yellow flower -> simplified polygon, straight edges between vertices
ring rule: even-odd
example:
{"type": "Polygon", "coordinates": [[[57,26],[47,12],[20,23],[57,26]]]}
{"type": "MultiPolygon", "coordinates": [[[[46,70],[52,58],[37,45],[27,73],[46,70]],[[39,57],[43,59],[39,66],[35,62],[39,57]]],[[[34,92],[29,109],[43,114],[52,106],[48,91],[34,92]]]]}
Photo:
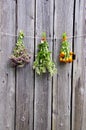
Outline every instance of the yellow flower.
{"type": "Polygon", "coordinates": [[[69,63],[73,61],[72,56],[70,56],[68,60],[69,62],[69,63]]]}
{"type": "Polygon", "coordinates": [[[63,37],[62,41],[66,41],[67,40],[67,36],[63,37]]]}
{"type": "Polygon", "coordinates": [[[73,55],[75,53],[71,52],[70,51],[70,55],[73,55]]]}
{"type": "Polygon", "coordinates": [[[70,59],[66,58],[66,62],[70,61],[68,60],[70,59]]]}
{"type": "Polygon", "coordinates": [[[64,57],[65,55],[64,51],[63,53],[62,51],[60,54],[60,57],[64,57]]]}
{"type": "Polygon", "coordinates": [[[64,61],[63,60],[60,56],[60,62],[64,61]]]}

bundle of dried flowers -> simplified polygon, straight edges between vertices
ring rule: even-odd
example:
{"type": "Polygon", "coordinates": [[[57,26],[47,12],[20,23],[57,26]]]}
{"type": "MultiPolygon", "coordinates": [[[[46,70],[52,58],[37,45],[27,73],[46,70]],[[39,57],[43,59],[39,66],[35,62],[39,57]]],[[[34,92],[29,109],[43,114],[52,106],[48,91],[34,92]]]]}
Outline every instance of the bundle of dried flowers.
{"type": "Polygon", "coordinates": [[[24,35],[25,34],[21,31],[20,30],[17,42],[15,47],[13,51],[13,53],[10,58],[12,62],[13,65],[15,66],[22,67],[26,64],[30,62],[30,59],[31,57],[28,53],[23,43],[24,35]]]}

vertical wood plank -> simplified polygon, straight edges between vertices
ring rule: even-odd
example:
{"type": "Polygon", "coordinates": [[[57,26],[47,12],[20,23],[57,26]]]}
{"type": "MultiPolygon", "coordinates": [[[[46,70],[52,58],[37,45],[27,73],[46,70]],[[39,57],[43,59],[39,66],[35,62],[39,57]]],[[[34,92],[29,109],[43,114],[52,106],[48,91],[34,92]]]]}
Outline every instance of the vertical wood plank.
{"type": "MultiPolygon", "coordinates": [[[[84,98],[84,90],[85,86],[84,81],[84,54],[83,55],[84,49],[83,50],[84,46],[84,37],[78,37],[80,38],[75,38],[74,41],[74,50],[76,54],[76,60],[73,65],[73,103],[72,114],[73,114],[72,118],[73,116],[72,120],[73,124],[72,125],[72,130],[83,130],[86,129],[86,128],[83,129],[83,114],[84,98]]],[[[75,26],[74,24],[75,28],[74,35],[83,35],[84,33],[83,27],[84,23],[83,15],[84,7],[84,0],[80,1],[81,0],[76,0],[75,7],[75,26]]]]}
{"type": "MultiPolygon", "coordinates": [[[[14,130],[14,122],[15,106],[15,70],[11,67],[9,63],[9,59],[10,55],[11,55],[12,49],[15,43],[15,37],[13,37],[0,33],[0,129],[3,130],[14,130]]],[[[4,0],[0,0],[0,32],[9,33],[15,35],[15,4],[16,6],[15,1],[4,0]]]]}
{"type": "MultiPolygon", "coordinates": [[[[34,130],[51,130],[51,99],[52,83],[52,79],[48,74],[44,74],[40,76],[39,77],[36,73],[35,78],[35,98],[34,115],[34,130]]],[[[53,1],[51,0],[36,0],[36,36],[39,37],[40,37],[39,40],[37,37],[35,47],[37,53],[37,46],[40,42],[41,38],[41,37],[42,32],[46,32],[48,38],[49,37],[53,37],[53,1]]],[[[52,41],[48,39],[49,47],[50,45],[50,49],[52,52],[52,41]]]]}
{"type": "MultiPolygon", "coordinates": [[[[83,67],[84,71],[84,78],[85,76],[84,81],[84,88],[85,86],[84,91],[84,100],[83,113],[83,117],[82,126],[82,130],[85,130],[86,128],[86,36],[82,38],[84,38],[83,48],[84,46],[84,69],[83,67]]],[[[86,0],[84,0],[84,6],[83,10],[84,8],[84,14],[83,23],[83,27],[84,31],[83,29],[84,34],[86,34],[86,26],[85,28],[86,24],[86,0]]]]}
{"type": "MultiPolygon", "coordinates": [[[[28,130],[33,130],[33,97],[34,81],[34,77],[32,68],[34,55],[34,38],[31,38],[25,37],[24,42],[28,51],[28,53],[31,53],[31,58],[30,63],[23,68],[17,68],[17,70],[16,77],[17,75],[16,82],[16,130],[25,130],[30,129],[28,130]]],[[[25,34],[26,35],[34,37],[34,0],[19,0],[21,1],[17,1],[17,21],[18,33],[21,30],[23,30],[25,34]]]]}
{"type": "MultiPolygon", "coordinates": [[[[57,64],[58,72],[58,74],[53,77],[53,107],[52,118],[53,116],[52,123],[52,130],[70,130],[70,115],[71,93],[71,72],[72,68],[71,64],[63,64],[59,62],[59,57],[61,41],[61,37],[63,32],[66,32],[68,36],[71,36],[73,33],[73,10],[74,0],[55,0],[55,5],[54,22],[54,38],[56,38],[58,39],[54,41],[54,60],[57,64]]],[[[68,39],[68,40],[70,43],[70,47],[72,47],[72,39],[68,39]]]]}

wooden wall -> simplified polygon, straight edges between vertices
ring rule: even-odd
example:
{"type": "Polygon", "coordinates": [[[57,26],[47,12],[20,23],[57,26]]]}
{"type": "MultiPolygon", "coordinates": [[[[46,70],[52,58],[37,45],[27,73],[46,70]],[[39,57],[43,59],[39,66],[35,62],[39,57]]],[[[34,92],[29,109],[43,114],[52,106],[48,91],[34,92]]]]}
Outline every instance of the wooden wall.
{"type": "Polygon", "coordinates": [[[0,0],[0,130],[86,130],[86,73],[85,75],[86,69],[86,37],[82,35],[86,33],[86,0],[0,0]],[[40,42],[41,34],[44,30],[47,34],[49,44],[49,48],[52,52],[52,58],[55,63],[58,70],[58,73],[51,78],[48,73],[40,76],[38,76],[32,68],[33,62],[37,53],[37,46],[40,42]],[[32,37],[25,37],[24,42],[26,46],[28,51],[31,55],[31,61],[28,65],[23,68],[13,68],[10,66],[9,59],[10,55],[11,55],[17,39],[16,35],[17,35],[20,30],[24,30],[24,34],[32,37]],[[63,65],[59,63],[59,52],[61,41],[61,37],[63,32],[67,32],[67,36],[77,36],[68,39],[71,44],[71,48],[76,54],[76,60],[71,64],[63,64],[63,65]]]}

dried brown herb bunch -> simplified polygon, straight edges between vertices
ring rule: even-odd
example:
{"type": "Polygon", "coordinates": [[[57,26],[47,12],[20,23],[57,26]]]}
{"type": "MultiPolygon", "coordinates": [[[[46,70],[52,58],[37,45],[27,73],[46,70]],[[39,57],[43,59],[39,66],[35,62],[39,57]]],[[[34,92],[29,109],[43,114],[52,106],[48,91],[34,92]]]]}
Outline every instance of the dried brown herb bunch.
{"type": "Polygon", "coordinates": [[[13,51],[13,53],[10,58],[12,62],[13,65],[15,66],[22,67],[26,64],[30,62],[30,59],[31,57],[28,53],[23,43],[24,35],[25,34],[21,31],[20,30],[17,42],[15,47],[13,51]]]}

